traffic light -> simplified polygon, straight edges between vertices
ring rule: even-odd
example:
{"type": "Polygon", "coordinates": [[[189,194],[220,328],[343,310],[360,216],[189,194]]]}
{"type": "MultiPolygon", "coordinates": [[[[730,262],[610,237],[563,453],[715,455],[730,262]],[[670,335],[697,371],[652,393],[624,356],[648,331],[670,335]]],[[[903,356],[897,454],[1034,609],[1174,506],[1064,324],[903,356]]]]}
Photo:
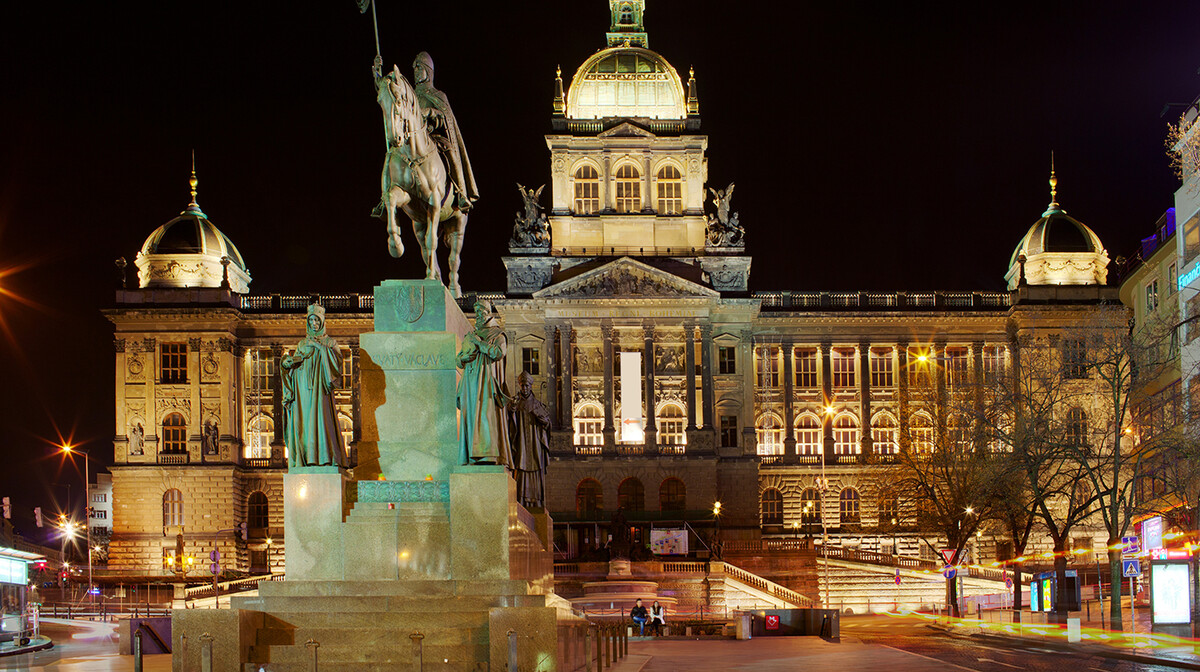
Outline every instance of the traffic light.
{"type": "Polygon", "coordinates": [[[43,522],[42,513],[41,507],[35,507],[34,511],[35,519],[36,526],[40,528],[43,526],[43,522]]]}
{"type": "Polygon", "coordinates": [[[240,534],[243,541],[246,541],[248,538],[248,526],[247,522],[242,522],[239,526],[240,534]]]}
{"type": "Polygon", "coordinates": [[[2,498],[3,510],[3,515],[5,519],[11,519],[11,505],[9,497],[6,496],[2,498]]]}

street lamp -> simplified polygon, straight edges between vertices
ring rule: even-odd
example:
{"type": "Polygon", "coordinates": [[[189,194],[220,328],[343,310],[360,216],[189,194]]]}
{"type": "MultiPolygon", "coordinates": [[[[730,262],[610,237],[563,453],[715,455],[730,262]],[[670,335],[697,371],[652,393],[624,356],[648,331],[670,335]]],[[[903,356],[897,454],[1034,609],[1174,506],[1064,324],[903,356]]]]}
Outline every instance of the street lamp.
{"type": "Polygon", "coordinates": [[[90,533],[91,527],[90,523],[91,519],[89,465],[89,456],[88,452],[72,446],[68,443],[62,446],[62,452],[69,454],[81,453],[85,460],[85,467],[83,473],[85,491],[84,524],[86,528],[88,554],[88,591],[89,601],[93,600],[93,575],[92,546],[90,533]]]}
{"type": "Polygon", "coordinates": [[[718,500],[714,502],[712,509],[712,513],[714,517],[715,529],[714,547],[713,551],[716,556],[716,559],[720,560],[722,555],[720,545],[720,517],[722,510],[722,503],[718,500]]]}

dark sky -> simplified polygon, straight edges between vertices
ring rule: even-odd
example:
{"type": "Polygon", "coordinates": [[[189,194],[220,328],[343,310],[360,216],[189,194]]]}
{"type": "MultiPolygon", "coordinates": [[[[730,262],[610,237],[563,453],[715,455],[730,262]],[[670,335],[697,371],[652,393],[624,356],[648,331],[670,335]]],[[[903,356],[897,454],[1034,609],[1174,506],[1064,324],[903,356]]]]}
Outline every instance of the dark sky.
{"type": "MultiPolygon", "coordinates": [[[[754,259],[751,289],[1000,289],[1011,249],[1048,203],[1046,180],[1051,149],[1056,152],[1061,204],[1098,233],[1113,257],[1130,254],[1172,199],[1177,186],[1163,151],[1164,103],[1191,102],[1200,91],[1200,42],[1186,37],[1200,22],[1200,2],[1094,2],[966,3],[748,2],[650,0],[645,19],[651,44],[683,74],[694,64],[713,187],[737,181],[734,209],[740,211],[754,259]]],[[[0,494],[13,496],[18,527],[29,530],[32,507],[64,499],[65,489],[37,482],[79,483],[79,474],[50,457],[47,441],[72,433],[102,462],[111,458],[113,360],[110,327],[98,311],[112,303],[118,255],[131,260],[147,235],[186,206],[190,152],[195,149],[202,208],[237,243],[253,275],[252,293],[367,292],[383,278],[419,276],[420,260],[387,256],[382,222],[367,217],[377,198],[383,135],[369,70],[375,49],[370,17],[342,2],[135,3],[6,2],[0,10],[0,316],[0,447],[9,467],[0,472],[0,494]]],[[[603,45],[609,6],[602,0],[502,3],[378,1],[383,58],[406,72],[415,52],[429,50],[436,63],[436,83],[453,102],[483,196],[471,216],[463,259],[466,290],[503,289],[502,256],[519,203],[515,182],[536,186],[550,179],[544,133],[548,132],[555,64],[568,79],[580,62],[603,45]],[[432,8],[441,24],[406,14],[415,7],[432,8]]]]}

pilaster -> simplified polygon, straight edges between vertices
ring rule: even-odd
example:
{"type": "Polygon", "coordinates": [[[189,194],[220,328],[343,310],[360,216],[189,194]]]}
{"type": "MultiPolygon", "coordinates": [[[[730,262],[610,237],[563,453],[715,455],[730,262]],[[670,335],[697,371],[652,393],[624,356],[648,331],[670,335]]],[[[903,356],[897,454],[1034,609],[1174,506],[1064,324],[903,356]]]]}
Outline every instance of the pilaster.
{"type": "Polygon", "coordinates": [[[797,463],[796,442],[794,424],[794,343],[790,338],[784,340],[781,346],[783,361],[784,389],[784,419],[785,431],[783,460],[787,463],[797,463]]]}
{"type": "MultiPolygon", "coordinates": [[[[823,341],[820,345],[820,360],[823,394],[823,400],[826,406],[832,405],[833,395],[832,390],[831,343],[823,341]]],[[[822,416],[823,444],[823,459],[825,464],[836,464],[834,437],[833,432],[833,414],[823,411],[822,416]]]]}
{"type": "Polygon", "coordinates": [[[652,322],[648,322],[643,325],[645,369],[645,414],[646,418],[645,439],[646,451],[650,454],[655,454],[657,445],[656,406],[655,368],[655,328],[652,322]]]}
{"type": "Polygon", "coordinates": [[[860,442],[862,447],[860,461],[867,461],[873,451],[873,440],[871,430],[871,384],[870,361],[870,344],[864,341],[859,343],[859,379],[860,413],[860,442]]]}

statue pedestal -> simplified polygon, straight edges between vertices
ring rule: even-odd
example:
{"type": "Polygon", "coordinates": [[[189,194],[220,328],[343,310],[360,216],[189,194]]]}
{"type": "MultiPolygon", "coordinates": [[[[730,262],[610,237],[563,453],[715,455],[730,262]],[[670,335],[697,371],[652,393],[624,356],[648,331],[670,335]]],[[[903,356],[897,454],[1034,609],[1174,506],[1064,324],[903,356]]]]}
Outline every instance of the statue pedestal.
{"type": "Polygon", "coordinates": [[[343,578],[342,527],[344,508],[343,486],[346,480],[345,472],[333,466],[295,469],[284,476],[284,520],[286,547],[285,568],[287,576],[299,580],[339,580],[343,578]]]}

